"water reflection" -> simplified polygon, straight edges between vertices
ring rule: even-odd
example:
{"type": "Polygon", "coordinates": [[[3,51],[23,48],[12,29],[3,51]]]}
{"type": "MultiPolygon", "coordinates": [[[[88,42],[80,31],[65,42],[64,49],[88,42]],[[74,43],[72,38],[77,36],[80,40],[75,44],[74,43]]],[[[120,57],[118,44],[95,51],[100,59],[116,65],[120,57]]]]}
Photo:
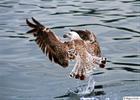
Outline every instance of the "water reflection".
{"type": "Polygon", "coordinates": [[[117,62],[113,62],[113,64],[121,65],[134,66],[140,66],[140,64],[130,63],[125,63],[117,62]]]}
{"type": "Polygon", "coordinates": [[[126,56],[122,56],[125,58],[138,58],[140,56],[138,55],[130,55],[126,56]]]}
{"type": "Polygon", "coordinates": [[[66,26],[68,25],[62,26],[57,26],[50,28],[53,29],[57,29],[69,27],[73,27],[86,26],[94,26],[94,25],[98,26],[102,26],[106,27],[113,28],[126,31],[131,32],[137,33],[140,34],[140,31],[137,31],[129,28],[123,27],[111,26],[102,24],[98,24],[94,23],[96,24],[84,24],[74,25],[70,25],[66,26]]]}
{"type": "Polygon", "coordinates": [[[127,67],[116,67],[112,68],[105,68],[108,70],[124,70],[130,72],[136,73],[140,73],[140,69],[131,68],[127,67]]]}
{"type": "Polygon", "coordinates": [[[2,37],[5,38],[29,38],[25,36],[0,36],[1,39],[2,37]]]}

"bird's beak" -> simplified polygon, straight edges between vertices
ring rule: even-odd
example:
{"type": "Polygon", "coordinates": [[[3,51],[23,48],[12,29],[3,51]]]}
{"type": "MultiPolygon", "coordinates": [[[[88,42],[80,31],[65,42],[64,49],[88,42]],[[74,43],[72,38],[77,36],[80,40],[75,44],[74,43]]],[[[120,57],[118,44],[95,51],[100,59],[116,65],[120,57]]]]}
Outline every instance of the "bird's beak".
{"type": "Polygon", "coordinates": [[[64,33],[63,38],[67,38],[69,37],[65,34],[64,33]]]}

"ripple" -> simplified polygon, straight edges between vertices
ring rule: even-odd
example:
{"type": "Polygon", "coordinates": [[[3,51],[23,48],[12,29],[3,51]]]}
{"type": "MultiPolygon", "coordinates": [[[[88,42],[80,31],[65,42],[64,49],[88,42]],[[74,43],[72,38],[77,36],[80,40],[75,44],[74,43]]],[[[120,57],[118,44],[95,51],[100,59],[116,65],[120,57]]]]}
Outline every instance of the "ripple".
{"type": "MultiPolygon", "coordinates": [[[[134,12],[130,12],[127,14],[103,14],[110,17],[111,16],[115,16],[126,17],[124,19],[130,18],[133,17],[139,17],[139,15],[140,17],[139,12],[138,12],[132,11],[134,12]]],[[[121,19],[120,17],[120,20],[123,20],[123,18],[121,19]]]]}
{"type": "Polygon", "coordinates": [[[40,0],[43,1],[47,1],[52,2],[54,0],[40,0]]]}
{"type": "Polygon", "coordinates": [[[135,35],[132,37],[140,37],[139,35],[135,35]]]}
{"type": "Polygon", "coordinates": [[[94,23],[95,24],[90,23],[92,24],[82,24],[72,25],[58,26],[51,27],[51,29],[58,29],[68,27],[72,27],[85,26],[94,26],[94,25],[107,27],[112,28],[113,28],[126,31],[131,32],[137,33],[140,34],[140,31],[136,31],[136,30],[124,27],[120,27],[107,25],[94,23]]]}
{"type": "Polygon", "coordinates": [[[103,72],[100,72],[92,74],[93,75],[99,75],[105,73],[103,72]]]}
{"type": "Polygon", "coordinates": [[[29,38],[25,36],[0,36],[0,37],[4,38],[2,37],[9,38],[29,38]]]}
{"type": "Polygon", "coordinates": [[[0,7],[12,8],[14,7],[11,5],[0,5],[0,7]]]}
{"type": "Polygon", "coordinates": [[[140,31],[136,31],[132,29],[124,27],[114,27],[121,30],[129,31],[130,32],[139,33],[140,35],[140,31]]]}
{"type": "Polygon", "coordinates": [[[137,15],[132,14],[134,15],[122,15],[128,18],[131,17],[139,17],[140,15],[135,14],[137,15]]]}
{"type": "MultiPolygon", "coordinates": [[[[72,79],[67,76],[71,69],[70,67],[66,69],[62,69],[52,63],[41,53],[38,47],[36,47],[35,43],[29,42],[28,36],[24,33],[28,30],[25,24],[25,18],[29,18],[32,16],[38,18],[48,25],[57,33],[61,35],[68,28],[77,28],[93,30],[96,32],[101,44],[103,50],[104,55],[108,57],[110,61],[108,61],[106,70],[99,69],[100,71],[93,74],[97,80],[97,84],[94,91],[86,97],[96,96],[102,99],[99,100],[105,100],[104,97],[111,96],[110,100],[114,100],[114,94],[117,94],[118,97],[124,96],[130,94],[138,94],[139,89],[138,85],[140,81],[139,78],[140,68],[139,59],[140,55],[135,51],[138,50],[140,33],[138,20],[140,16],[140,12],[139,10],[140,4],[139,0],[77,0],[68,1],[64,0],[34,0],[30,1],[26,0],[1,0],[0,3],[1,12],[0,19],[0,57],[1,62],[0,67],[0,92],[2,97],[6,100],[33,99],[44,100],[46,99],[51,100],[55,99],[53,96],[63,94],[59,99],[75,100],[79,100],[81,98],[71,92],[65,93],[67,89],[77,85],[77,80],[72,79]],[[120,61],[113,61],[114,59],[120,61]],[[53,93],[49,92],[53,90],[53,93]]],[[[86,84],[82,85],[86,87],[86,84]]]]}
{"type": "Polygon", "coordinates": [[[103,88],[116,87],[120,86],[124,86],[124,84],[130,85],[134,83],[137,84],[135,83],[140,82],[140,80],[134,80],[136,79],[132,80],[116,80],[110,81],[104,84],[103,87],[103,88]]]}
{"type": "Polygon", "coordinates": [[[131,79],[133,80],[123,80],[121,81],[128,82],[140,82],[140,80],[135,80],[131,79]]]}
{"type": "Polygon", "coordinates": [[[59,7],[60,5],[60,7],[65,6],[76,7],[80,7],[80,6],[72,4],[61,4],[57,5],[59,7]]]}
{"type": "Polygon", "coordinates": [[[114,64],[121,65],[134,66],[140,66],[140,64],[131,63],[127,63],[115,62],[111,62],[114,64]]]}
{"type": "Polygon", "coordinates": [[[117,8],[113,8],[111,9],[102,9],[97,11],[119,11],[121,9],[117,8]]]}
{"type": "Polygon", "coordinates": [[[136,73],[140,73],[140,69],[138,69],[127,67],[115,67],[111,68],[105,68],[108,70],[124,70],[130,72],[136,73]]]}
{"type": "Polygon", "coordinates": [[[67,14],[71,14],[68,12],[56,12],[52,14],[49,15],[56,15],[67,14]]]}
{"type": "Polygon", "coordinates": [[[32,4],[26,3],[19,3],[19,5],[26,6],[38,6],[36,4],[32,4]]]}
{"type": "Polygon", "coordinates": [[[93,15],[94,13],[95,16],[100,14],[100,12],[99,12],[95,9],[89,9],[79,8],[82,10],[71,10],[64,12],[56,12],[49,15],[58,15],[69,14],[73,14],[75,16],[86,16],[93,15]]]}
{"type": "Polygon", "coordinates": [[[117,19],[105,20],[100,20],[103,21],[105,23],[110,23],[118,21],[125,19],[127,18],[117,18],[117,19]]]}
{"type": "Polygon", "coordinates": [[[15,13],[24,13],[24,11],[15,11],[15,13]]]}
{"type": "Polygon", "coordinates": [[[123,58],[138,58],[140,56],[138,55],[126,55],[128,56],[123,56],[123,58]]]}
{"type": "Polygon", "coordinates": [[[3,0],[5,1],[0,3],[1,4],[16,4],[18,2],[14,1],[7,1],[3,0]]]}
{"type": "Polygon", "coordinates": [[[58,7],[53,7],[52,5],[52,7],[40,6],[39,5],[40,8],[47,9],[56,9],[58,7]]]}
{"type": "Polygon", "coordinates": [[[134,0],[132,1],[122,1],[120,2],[127,3],[132,3],[137,1],[134,0]]]}
{"type": "Polygon", "coordinates": [[[130,37],[127,37],[123,38],[113,38],[113,40],[129,40],[133,38],[130,37]]]}
{"type": "Polygon", "coordinates": [[[81,3],[95,3],[97,1],[84,1],[81,3]]]}

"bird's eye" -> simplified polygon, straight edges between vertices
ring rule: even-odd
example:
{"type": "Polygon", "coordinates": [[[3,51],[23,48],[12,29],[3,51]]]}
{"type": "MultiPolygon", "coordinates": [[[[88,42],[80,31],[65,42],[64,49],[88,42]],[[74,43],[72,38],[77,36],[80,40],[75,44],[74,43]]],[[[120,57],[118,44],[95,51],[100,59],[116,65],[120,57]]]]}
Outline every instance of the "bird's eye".
{"type": "Polygon", "coordinates": [[[68,33],[68,35],[71,35],[71,33],[68,33]]]}

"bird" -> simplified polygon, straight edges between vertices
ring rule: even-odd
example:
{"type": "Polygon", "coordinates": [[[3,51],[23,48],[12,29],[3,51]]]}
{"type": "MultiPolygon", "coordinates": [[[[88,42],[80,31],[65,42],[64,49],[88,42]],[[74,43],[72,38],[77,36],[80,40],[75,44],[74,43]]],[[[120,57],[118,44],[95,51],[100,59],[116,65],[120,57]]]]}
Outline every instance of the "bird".
{"type": "Polygon", "coordinates": [[[62,41],[51,29],[51,28],[46,27],[43,25],[33,17],[32,18],[32,22],[27,19],[26,20],[26,24],[31,28],[28,32],[27,30],[27,34],[31,34],[35,37],[35,41],[39,47],[40,47],[44,54],[46,54],[51,62],[53,62],[65,68],[69,66],[69,62],[73,60],[75,61],[75,64],[71,72],[70,73],[70,77],[81,80],[85,80],[89,75],[91,73],[94,71],[96,65],[99,65],[99,67],[104,68],[106,63],[106,58],[104,57],[102,57],[100,47],[96,37],[95,34],[87,30],[78,30],[70,29],[70,31],[65,33],[64,32],[63,38],[67,39],[66,41],[62,41]]]}

